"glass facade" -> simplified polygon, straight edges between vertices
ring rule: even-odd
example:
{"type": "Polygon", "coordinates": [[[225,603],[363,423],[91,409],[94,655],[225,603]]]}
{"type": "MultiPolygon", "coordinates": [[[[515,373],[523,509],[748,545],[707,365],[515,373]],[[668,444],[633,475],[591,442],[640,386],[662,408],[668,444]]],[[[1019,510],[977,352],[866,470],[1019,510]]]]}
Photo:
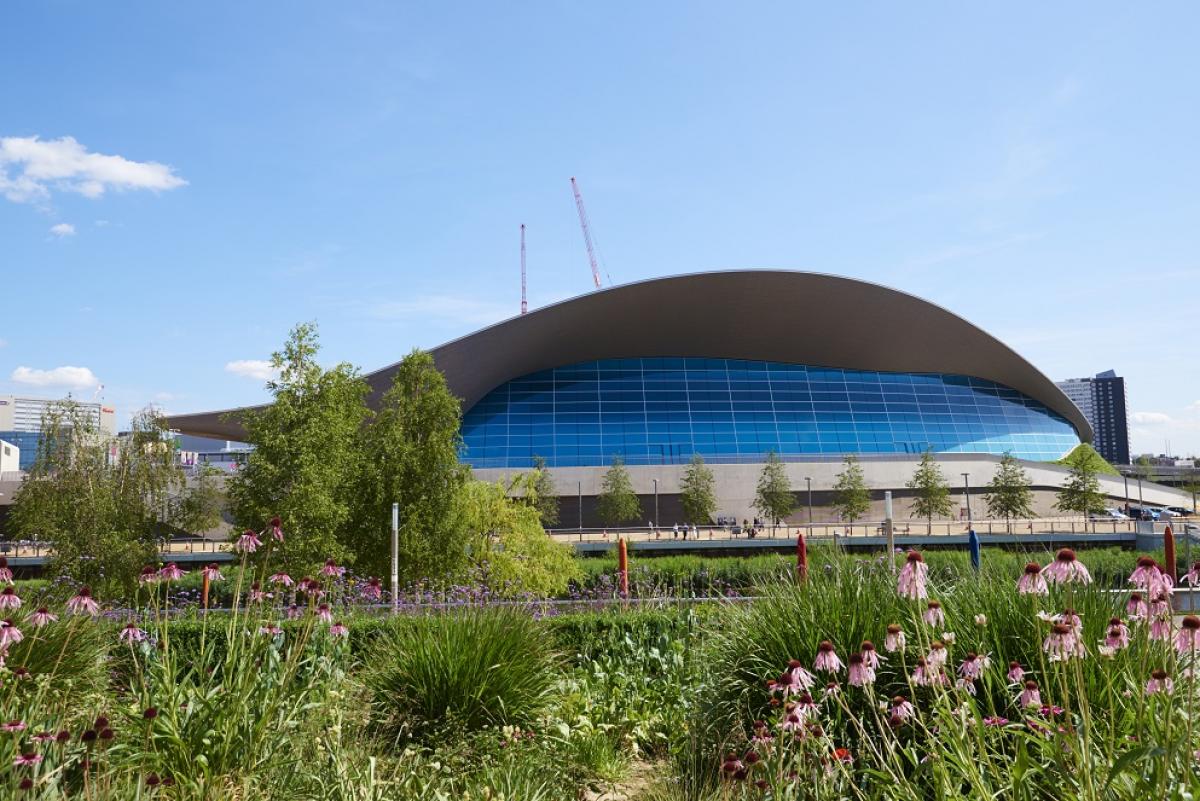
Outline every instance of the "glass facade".
{"type": "Polygon", "coordinates": [[[0,439],[16,446],[20,449],[19,464],[19,469],[23,471],[31,470],[35,461],[42,436],[40,432],[16,431],[0,431],[0,439]]]}
{"type": "Polygon", "coordinates": [[[1031,460],[1058,460],[1080,442],[1070,422],[1038,401],[992,381],[957,375],[873,372],[756,361],[697,358],[638,358],[603,360],[556,368],[514,379],[491,391],[465,414],[462,426],[465,461],[478,468],[527,468],[540,455],[550,467],[606,466],[618,455],[631,465],[685,463],[698,452],[710,463],[760,462],[773,450],[785,459],[819,455],[941,452],[1004,453],[1031,460]]]}

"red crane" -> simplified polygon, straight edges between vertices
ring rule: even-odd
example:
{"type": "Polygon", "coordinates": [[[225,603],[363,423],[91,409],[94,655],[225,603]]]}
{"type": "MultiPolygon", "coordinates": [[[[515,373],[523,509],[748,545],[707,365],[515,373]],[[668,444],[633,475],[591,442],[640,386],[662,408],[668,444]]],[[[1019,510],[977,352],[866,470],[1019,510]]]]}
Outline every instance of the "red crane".
{"type": "Polygon", "coordinates": [[[586,246],[593,279],[596,289],[601,288],[601,276],[592,240],[588,218],[582,197],[575,178],[571,176],[570,180],[586,246]]]}
{"type": "Polygon", "coordinates": [[[526,255],[525,232],[525,225],[521,223],[520,230],[520,256],[521,278],[521,302],[520,313],[523,315],[527,313],[526,284],[526,255]]]}

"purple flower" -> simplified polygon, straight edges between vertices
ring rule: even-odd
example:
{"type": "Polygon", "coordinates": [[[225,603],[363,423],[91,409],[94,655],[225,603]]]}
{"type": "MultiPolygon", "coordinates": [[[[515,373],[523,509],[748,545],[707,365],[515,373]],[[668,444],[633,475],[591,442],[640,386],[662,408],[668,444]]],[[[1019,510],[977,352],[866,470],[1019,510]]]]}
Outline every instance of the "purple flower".
{"type": "Polygon", "coordinates": [[[900,596],[912,600],[920,600],[927,597],[927,590],[926,586],[928,567],[924,562],[921,554],[916,551],[909,551],[905,563],[897,579],[897,591],[900,596]]]}
{"type": "Polygon", "coordinates": [[[1047,595],[1049,591],[1045,578],[1042,574],[1041,566],[1035,562],[1031,562],[1026,565],[1023,574],[1017,583],[1018,594],[1047,595]]]}
{"type": "Polygon", "coordinates": [[[38,765],[43,759],[43,755],[32,752],[21,752],[13,760],[14,767],[29,766],[38,765]]]}
{"type": "Polygon", "coordinates": [[[1152,671],[1151,677],[1147,682],[1145,690],[1145,695],[1151,695],[1157,693],[1170,694],[1173,690],[1173,682],[1166,671],[1161,669],[1152,671]]]}
{"type": "Polygon", "coordinates": [[[1025,672],[1020,663],[1016,661],[1010,661],[1009,670],[1006,677],[1009,683],[1016,684],[1020,684],[1024,681],[1025,672]]]}
{"type": "Polygon", "coordinates": [[[896,624],[888,624],[885,639],[885,649],[889,652],[894,652],[899,650],[903,650],[906,646],[906,640],[905,635],[901,627],[896,624]]]}
{"type": "Polygon", "coordinates": [[[1075,583],[1089,584],[1092,580],[1087,568],[1078,560],[1074,551],[1068,548],[1063,548],[1058,551],[1053,562],[1042,571],[1048,581],[1058,584],[1075,583]]]}
{"type": "Polygon", "coordinates": [[[0,724],[0,731],[9,732],[19,732],[26,729],[26,725],[24,721],[17,719],[16,719],[0,724]]]}
{"type": "Polygon", "coordinates": [[[210,563],[201,570],[201,575],[205,578],[212,582],[220,581],[224,578],[220,571],[219,566],[215,563],[210,563]]]}
{"type": "Polygon", "coordinates": [[[295,582],[293,580],[287,573],[281,572],[270,575],[268,581],[287,587],[293,586],[295,582]]]}
{"type": "Polygon", "coordinates": [[[0,556],[0,582],[7,583],[11,583],[13,579],[13,575],[8,565],[7,557],[0,556]]]}
{"type": "Polygon", "coordinates": [[[333,624],[330,628],[330,634],[335,637],[347,637],[349,634],[349,629],[340,621],[333,624]]]}
{"type": "Polygon", "coordinates": [[[22,603],[13,586],[6,586],[0,593],[0,609],[19,609],[22,603]]]}
{"type": "Polygon", "coordinates": [[[935,627],[939,627],[944,625],[945,621],[944,613],[939,602],[935,600],[929,600],[927,606],[927,610],[923,615],[923,619],[928,626],[935,627]]]}
{"type": "Polygon", "coordinates": [[[169,562],[159,570],[159,577],[167,581],[182,579],[184,573],[175,562],[169,562]]]}
{"type": "Polygon", "coordinates": [[[275,516],[270,520],[270,525],[272,536],[277,542],[284,542],[284,535],[282,529],[282,522],[280,516],[275,516]]]}
{"type": "Polygon", "coordinates": [[[1200,617],[1193,615],[1186,615],[1181,622],[1181,628],[1175,642],[1177,651],[1182,654],[1193,652],[1200,646],[1200,617]]]}
{"type": "Polygon", "coordinates": [[[36,611],[30,614],[29,619],[30,624],[36,628],[42,627],[58,620],[57,615],[53,614],[45,607],[39,607],[36,611]]]}
{"type": "Polygon", "coordinates": [[[123,627],[119,634],[119,640],[123,642],[131,643],[144,641],[147,637],[146,632],[139,628],[135,623],[131,621],[123,627]]]}
{"type": "Polygon", "coordinates": [[[855,653],[848,656],[848,681],[851,686],[863,687],[874,684],[875,680],[875,671],[866,665],[862,653],[855,653]]]}
{"type": "Polygon", "coordinates": [[[246,554],[254,553],[257,549],[262,544],[254,531],[247,529],[238,538],[234,546],[237,551],[246,554]]]}
{"type": "Polygon", "coordinates": [[[1025,708],[1035,706],[1040,707],[1042,703],[1039,688],[1037,682],[1032,680],[1027,680],[1024,684],[1024,688],[1018,699],[1018,703],[1020,707],[1025,708]]]}
{"type": "Polygon", "coordinates": [[[343,576],[346,569],[337,565],[333,559],[329,557],[320,571],[321,576],[337,578],[343,576]]]}
{"type": "Polygon", "coordinates": [[[818,653],[814,662],[814,670],[832,673],[838,673],[844,666],[836,653],[832,642],[825,640],[820,643],[818,647],[818,653]]]}
{"type": "Polygon", "coordinates": [[[0,622],[0,662],[4,653],[10,645],[19,642],[24,638],[22,633],[18,627],[13,623],[10,618],[0,622]]]}

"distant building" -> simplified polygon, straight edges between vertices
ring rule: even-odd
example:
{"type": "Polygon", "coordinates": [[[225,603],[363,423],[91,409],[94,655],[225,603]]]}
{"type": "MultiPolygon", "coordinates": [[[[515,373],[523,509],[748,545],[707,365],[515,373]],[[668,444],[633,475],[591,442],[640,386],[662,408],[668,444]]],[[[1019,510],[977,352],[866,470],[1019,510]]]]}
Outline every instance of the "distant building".
{"type": "Polygon", "coordinates": [[[1094,447],[1109,462],[1115,464],[1130,464],[1130,455],[1125,382],[1112,369],[1088,378],[1071,379],[1056,383],[1084,414],[1094,431],[1094,447]]]}
{"type": "MultiPolygon", "coordinates": [[[[47,412],[66,403],[68,399],[54,399],[9,395],[0,395],[0,438],[17,447],[20,453],[19,470],[29,470],[35,461],[41,437],[43,418],[47,412]]],[[[115,408],[101,403],[73,401],[84,415],[88,416],[101,435],[116,436],[115,408]]]]}
{"type": "Polygon", "coordinates": [[[20,470],[20,448],[16,445],[7,441],[0,439],[0,477],[7,473],[15,472],[20,470]]]}

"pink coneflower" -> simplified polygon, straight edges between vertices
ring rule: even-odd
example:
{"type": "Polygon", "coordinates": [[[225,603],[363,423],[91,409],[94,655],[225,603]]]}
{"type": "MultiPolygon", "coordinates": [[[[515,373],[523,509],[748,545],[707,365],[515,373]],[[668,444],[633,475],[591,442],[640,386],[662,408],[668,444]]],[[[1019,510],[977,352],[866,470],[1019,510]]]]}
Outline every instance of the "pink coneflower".
{"type": "Polygon", "coordinates": [[[7,557],[0,556],[0,582],[7,583],[11,583],[13,580],[13,575],[11,570],[8,565],[7,557]]]}
{"type": "Polygon", "coordinates": [[[1168,614],[1155,617],[1151,622],[1149,628],[1149,639],[1152,641],[1168,641],[1172,639],[1173,629],[1171,616],[1168,614]]]}
{"type": "Polygon", "coordinates": [[[295,582],[287,573],[281,572],[270,575],[268,579],[271,583],[279,584],[286,587],[292,587],[295,582]]]}
{"type": "Polygon", "coordinates": [[[139,575],[138,581],[139,585],[143,585],[154,583],[159,579],[159,571],[154,567],[150,565],[146,565],[142,569],[139,575]]]}
{"type": "Polygon", "coordinates": [[[1129,617],[1133,619],[1144,619],[1150,616],[1150,611],[1149,606],[1140,593],[1135,592],[1131,594],[1130,598],[1126,606],[1126,612],[1129,617]]]}
{"type": "Polygon", "coordinates": [[[941,668],[946,664],[948,657],[948,652],[943,642],[939,641],[935,641],[931,643],[931,647],[926,659],[928,663],[931,667],[941,668]]]}
{"type": "Polygon", "coordinates": [[[926,586],[928,570],[928,566],[924,563],[922,555],[916,551],[909,551],[906,558],[906,562],[898,577],[897,584],[897,591],[900,596],[912,600],[920,600],[927,598],[927,590],[926,586]]]}
{"type": "Polygon", "coordinates": [[[744,763],[734,754],[730,753],[725,758],[722,764],[721,770],[727,777],[736,778],[744,778],[746,774],[746,769],[744,763]]]}
{"type": "Polygon", "coordinates": [[[32,752],[24,752],[19,754],[14,759],[13,763],[14,767],[31,766],[39,764],[43,759],[43,755],[32,752]]]}
{"type": "Polygon", "coordinates": [[[314,599],[322,599],[326,593],[320,581],[306,577],[299,582],[299,589],[314,599]]]}
{"type": "Polygon", "coordinates": [[[26,725],[23,720],[15,719],[6,722],[0,725],[0,731],[9,732],[9,733],[22,731],[26,729],[26,725]]]}
{"type": "Polygon", "coordinates": [[[1195,562],[1184,576],[1180,578],[1180,583],[1187,582],[1192,586],[1195,587],[1200,579],[1200,562],[1195,562]]]}
{"type": "Polygon", "coordinates": [[[234,546],[235,550],[244,554],[250,554],[255,552],[262,543],[254,530],[246,529],[238,538],[234,546]]]}
{"type": "Polygon", "coordinates": [[[1019,684],[1023,682],[1025,674],[1024,670],[1020,663],[1016,661],[1011,661],[1009,665],[1009,670],[1006,676],[1008,682],[1012,684],[1019,684]]]}
{"type": "Polygon", "coordinates": [[[270,597],[270,595],[262,590],[259,582],[252,582],[249,594],[249,599],[251,603],[258,603],[262,602],[270,597]]]}
{"type": "Polygon", "coordinates": [[[345,572],[345,567],[339,567],[333,559],[329,557],[320,571],[321,576],[336,578],[342,576],[345,572]]]}
{"type": "Polygon", "coordinates": [[[1040,707],[1042,703],[1040,692],[1037,682],[1032,680],[1027,680],[1024,684],[1024,688],[1019,697],[1018,704],[1021,708],[1026,708],[1035,706],[1040,707]]]}
{"type": "Polygon", "coordinates": [[[0,593],[0,610],[7,609],[20,609],[22,602],[16,593],[14,587],[10,585],[5,587],[0,593]]]}
{"type": "Polygon", "coordinates": [[[1129,629],[1120,618],[1115,617],[1110,619],[1105,641],[1106,646],[1115,650],[1119,650],[1129,646],[1130,640],[1129,629]]]}
{"type": "Polygon", "coordinates": [[[367,581],[364,587],[363,592],[364,596],[372,600],[380,600],[382,593],[382,582],[376,577],[370,577],[367,581]]]}
{"type": "Polygon", "coordinates": [[[890,710],[890,715],[898,718],[902,721],[907,720],[915,715],[915,708],[911,702],[904,696],[898,695],[892,699],[892,704],[890,710]]]}
{"type": "Polygon", "coordinates": [[[1150,616],[1168,616],[1172,613],[1172,609],[1169,595],[1161,593],[1152,597],[1149,608],[1149,612],[1150,616]]]}
{"type": "Polygon", "coordinates": [[[801,712],[794,703],[788,702],[784,708],[784,713],[780,725],[781,731],[798,731],[802,729],[805,720],[805,716],[801,712]]]}
{"type": "Polygon", "coordinates": [[[90,587],[85,585],[79,589],[76,595],[69,599],[66,603],[66,608],[74,615],[87,614],[94,616],[99,613],[99,605],[92,596],[90,587]]]}
{"type": "Polygon", "coordinates": [[[1055,622],[1060,622],[1069,626],[1077,633],[1082,630],[1082,623],[1081,619],[1074,609],[1068,608],[1055,617],[1055,622]]]}
{"type": "Polygon", "coordinates": [[[288,619],[297,619],[301,617],[303,613],[303,609],[295,604],[293,604],[288,607],[287,614],[288,619]]]}
{"type": "Polygon", "coordinates": [[[875,681],[875,671],[866,665],[862,653],[855,653],[848,657],[849,668],[848,677],[848,681],[851,686],[861,687],[873,684],[875,681]]]}
{"type": "Polygon", "coordinates": [[[914,684],[918,686],[932,686],[947,683],[947,679],[940,667],[929,664],[925,658],[918,658],[911,678],[914,684]]]}
{"type": "Polygon", "coordinates": [[[133,622],[130,622],[123,627],[119,634],[119,640],[123,642],[131,643],[144,641],[147,637],[146,632],[141,629],[133,622]]]}
{"type": "Polygon", "coordinates": [[[345,637],[349,635],[349,630],[341,621],[335,623],[331,626],[329,631],[332,636],[337,637],[345,637]]]}
{"type": "Polygon", "coordinates": [[[1069,624],[1057,622],[1051,625],[1051,631],[1044,641],[1043,649],[1048,655],[1051,661],[1063,661],[1077,656],[1081,657],[1086,655],[1086,650],[1077,634],[1069,624]]]}
{"type": "Polygon", "coordinates": [[[282,634],[283,632],[282,628],[276,625],[265,625],[259,628],[260,633],[265,635],[274,636],[282,634]]]}
{"type": "Polygon", "coordinates": [[[990,727],[1001,727],[1006,725],[1010,722],[1008,719],[1001,716],[990,716],[984,718],[983,721],[984,725],[990,727]]]}
{"type": "Polygon", "coordinates": [[[990,664],[990,660],[987,655],[979,656],[973,652],[969,652],[959,667],[959,673],[963,679],[970,681],[974,681],[982,676],[983,672],[990,664]]]}
{"type": "Polygon", "coordinates": [[[923,618],[926,624],[932,627],[940,627],[944,625],[945,620],[944,613],[938,600],[930,600],[927,605],[927,609],[923,615],[923,618]]]}
{"type": "Polygon", "coordinates": [[[877,669],[883,660],[879,655],[877,649],[871,641],[863,641],[860,647],[860,652],[863,658],[864,665],[873,670],[877,669]]]}
{"type": "Polygon", "coordinates": [[[1182,654],[1194,652],[1200,645],[1200,617],[1193,615],[1186,615],[1181,622],[1181,627],[1175,642],[1177,651],[1182,654]]]}
{"type": "Polygon", "coordinates": [[[1172,578],[1158,564],[1153,558],[1146,556],[1138,557],[1135,569],[1129,577],[1128,581],[1140,589],[1146,590],[1152,595],[1161,592],[1169,593],[1172,589],[1172,578]]]}
{"type": "Polygon", "coordinates": [[[52,742],[56,739],[56,735],[53,732],[43,731],[34,735],[32,739],[37,743],[42,744],[52,742]]]}
{"type": "Polygon", "coordinates": [[[906,646],[906,640],[905,635],[901,627],[896,624],[888,624],[885,639],[885,649],[889,652],[894,652],[899,650],[903,650],[906,646]]]}
{"type": "Polygon", "coordinates": [[[317,608],[315,613],[318,619],[324,622],[332,622],[332,615],[331,610],[328,604],[322,603],[317,608]]]}
{"type": "Polygon", "coordinates": [[[224,578],[220,571],[219,566],[215,563],[210,563],[201,569],[201,575],[206,578],[211,582],[221,581],[224,578]]]}
{"type": "Polygon", "coordinates": [[[1043,569],[1043,574],[1048,581],[1057,584],[1076,583],[1089,584],[1092,580],[1087,568],[1078,560],[1074,550],[1067,548],[1063,548],[1058,551],[1053,562],[1043,569]]]}
{"type": "Polygon", "coordinates": [[[1160,669],[1152,671],[1151,677],[1147,682],[1145,690],[1145,695],[1151,695],[1157,693],[1170,694],[1173,690],[1173,682],[1166,671],[1160,669]]]}
{"type": "Polygon", "coordinates": [[[184,576],[184,571],[181,570],[175,562],[169,562],[159,570],[159,577],[164,580],[168,581],[179,580],[184,576]]]}
{"type": "Polygon", "coordinates": [[[0,622],[0,658],[2,658],[9,645],[19,642],[24,638],[22,633],[10,618],[0,622]]]}
{"type": "Polygon", "coordinates": [[[282,522],[280,517],[276,516],[271,519],[270,524],[271,534],[274,539],[279,542],[284,542],[284,535],[282,529],[282,522]]]}
{"type": "Polygon", "coordinates": [[[1023,574],[1018,580],[1017,589],[1019,594],[1047,595],[1049,591],[1045,578],[1042,574],[1042,568],[1038,563],[1030,562],[1025,566],[1023,574]]]}
{"type": "Polygon", "coordinates": [[[807,671],[798,660],[789,660],[788,667],[773,684],[773,690],[779,692],[785,697],[809,689],[813,686],[815,679],[812,674],[807,671]]]}
{"type": "Polygon", "coordinates": [[[45,607],[40,607],[29,615],[29,622],[35,628],[40,628],[58,620],[57,615],[53,614],[45,607]]]}
{"type": "Polygon", "coordinates": [[[814,669],[818,671],[822,671],[830,673],[837,673],[844,667],[837,655],[832,642],[827,640],[819,642],[818,653],[814,662],[814,669]]]}

